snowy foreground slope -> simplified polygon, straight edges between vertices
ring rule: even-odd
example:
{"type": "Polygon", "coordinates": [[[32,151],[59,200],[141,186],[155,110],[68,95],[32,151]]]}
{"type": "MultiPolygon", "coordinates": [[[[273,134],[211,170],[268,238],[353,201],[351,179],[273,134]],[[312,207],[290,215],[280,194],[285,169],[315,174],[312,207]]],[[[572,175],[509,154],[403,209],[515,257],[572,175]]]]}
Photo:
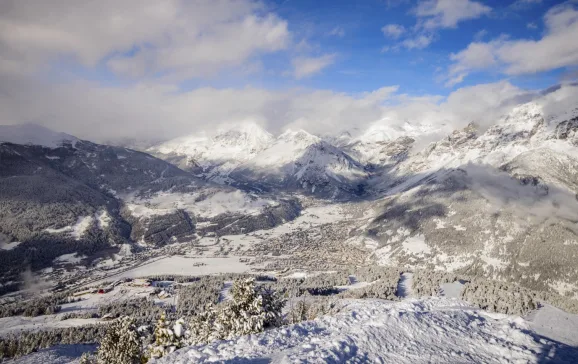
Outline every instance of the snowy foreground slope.
{"type": "Polygon", "coordinates": [[[154,363],[204,363],[217,362],[224,363],[385,363],[540,363],[544,362],[571,363],[578,361],[578,349],[543,338],[532,332],[530,324],[522,318],[490,313],[470,308],[465,302],[456,299],[434,298],[425,300],[410,299],[398,303],[379,300],[353,300],[345,302],[346,307],[341,313],[296,325],[268,331],[261,334],[242,337],[229,341],[222,341],[203,346],[184,348],[154,363]]]}

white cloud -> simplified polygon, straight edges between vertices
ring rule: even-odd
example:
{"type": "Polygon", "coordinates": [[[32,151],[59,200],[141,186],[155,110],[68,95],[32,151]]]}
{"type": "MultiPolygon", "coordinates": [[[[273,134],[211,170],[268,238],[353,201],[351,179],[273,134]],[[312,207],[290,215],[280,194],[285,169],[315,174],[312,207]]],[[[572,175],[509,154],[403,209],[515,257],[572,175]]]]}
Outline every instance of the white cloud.
{"type": "Polygon", "coordinates": [[[480,41],[484,38],[485,38],[488,33],[489,32],[485,29],[483,29],[475,33],[474,38],[476,41],[480,41]]]}
{"type": "MultiPolygon", "coordinates": [[[[270,90],[253,87],[221,88],[202,87],[191,90],[181,90],[175,85],[184,78],[206,75],[228,66],[249,73],[263,68],[257,55],[295,46],[286,22],[251,0],[113,0],[88,1],[54,0],[49,2],[26,0],[7,0],[0,3],[0,123],[34,122],[84,138],[100,141],[118,138],[169,138],[247,119],[259,120],[273,133],[288,126],[301,127],[314,133],[322,133],[364,126],[388,116],[392,123],[425,122],[458,126],[490,115],[489,110],[498,112],[513,99],[525,93],[506,82],[458,90],[446,98],[434,95],[418,97],[399,94],[397,86],[385,87],[364,94],[349,94],[323,90],[296,89],[270,90]],[[135,84],[107,85],[94,81],[41,79],[34,70],[63,58],[76,60],[86,67],[106,65],[120,73],[134,75],[171,73],[174,80],[146,78],[135,84]]],[[[452,76],[457,82],[474,69],[482,69],[506,63],[507,56],[501,53],[509,42],[500,38],[493,43],[476,43],[468,48],[468,53],[453,55],[454,69],[452,76]]],[[[301,56],[292,60],[294,78],[304,78],[320,72],[334,62],[338,55],[327,54],[316,57],[301,56]]],[[[548,37],[574,29],[575,17],[566,8],[545,17],[548,37]]],[[[424,48],[437,37],[437,32],[422,29],[401,42],[408,48],[424,48]]],[[[440,18],[444,25],[446,15],[425,15],[426,20],[440,18]]],[[[518,60],[513,60],[507,65],[529,66],[518,60]]]]}
{"type": "Polygon", "coordinates": [[[353,95],[323,90],[293,93],[286,105],[285,112],[285,121],[282,128],[303,129],[316,134],[329,134],[343,130],[350,130],[357,127],[363,127],[373,121],[380,119],[383,113],[382,103],[397,91],[398,86],[391,86],[358,95],[353,95]]]}
{"type": "Polygon", "coordinates": [[[382,28],[382,32],[388,37],[397,39],[406,33],[407,37],[396,45],[386,48],[388,49],[399,50],[400,48],[413,49],[423,49],[428,47],[432,43],[439,38],[438,31],[444,28],[456,28],[460,22],[478,18],[491,12],[491,8],[479,2],[468,0],[421,0],[413,11],[418,20],[411,32],[407,32],[403,27],[395,24],[391,24],[382,28]]]}
{"type": "Polygon", "coordinates": [[[295,78],[299,79],[311,76],[314,74],[318,73],[333,63],[334,63],[336,56],[335,54],[328,54],[317,57],[297,57],[292,60],[292,64],[294,69],[293,74],[295,78]]]}
{"type": "Polygon", "coordinates": [[[345,31],[342,27],[336,26],[338,27],[334,27],[328,34],[330,36],[334,36],[341,37],[345,36],[345,31]]]}
{"type": "Polygon", "coordinates": [[[132,138],[137,140],[166,139],[216,128],[221,125],[247,120],[256,120],[270,131],[276,133],[288,127],[305,129],[313,133],[324,134],[357,128],[362,131],[370,124],[386,118],[394,125],[401,125],[408,121],[413,124],[426,123],[439,126],[442,134],[449,132],[453,128],[462,127],[471,121],[483,122],[497,116],[519,96],[526,93],[506,82],[459,89],[446,98],[434,95],[416,97],[399,93],[398,86],[384,87],[372,92],[357,94],[340,93],[327,90],[294,89],[286,90],[269,90],[251,87],[218,89],[206,87],[183,92],[170,85],[156,84],[143,84],[119,87],[105,86],[89,82],[79,82],[62,84],[40,83],[36,79],[19,77],[6,80],[0,86],[0,119],[3,123],[14,124],[33,122],[83,138],[99,141],[132,138]]]}
{"type": "Polygon", "coordinates": [[[434,33],[422,33],[412,38],[408,38],[401,42],[401,46],[411,50],[412,49],[423,49],[427,47],[434,41],[435,37],[434,33]]]}
{"type": "Polygon", "coordinates": [[[0,59],[4,65],[22,64],[28,68],[44,64],[61,56],[73,56],[85,66],[91,67],[108,58],[108,64],[115,71],[131,75],[174,71],[189,76],[200,76],[225,67],[240,65],[255,55],[264,52],[273,52],[287,47],[291,38],[286,22],[274,14],[266,13],[260,4],[251,0],[168,0],[164,1],[148,0],[110,0],[88,1],[64,0],[45,1],[25,0],[6,0],[0,6],[0,59]]]}
{"type": "Polygon", "coordinates": [[[448,132],[456,128],[464,127],[469,123],[473,121],[483,125],[492,122],[514,105],[520,103],[519,97],[527,94],[527,92],[512,85],[506,81],[465,87],[452,92],[445,98],[433,95],[420,97],[415,97],[404,95],[397,95],[398,104],[387,107],[384,113],[390,120],[396,120],[401,123],[406,120],[415,123],[419,122],[448,127],[444,132],[448,132]]]}
{"type": "Polygon", "coordinates": [[[538,28],[537,24],[533,22],[529,22],[528,24],[527,22],[527,28],[530,29],[536,29],[538,28]]]}
{"type": "Polygon", "coordinates": [[[459,22],[472,19],[478,18],[491,12],[491,8],[479,2],[468,0],[427,0],[419,3],[415,10],[416,14],[419,18],[423,18],[420,26],[429,30],[441,28],[455,28],[459,22]]]}
{"type": "Polygon", "coordinates": [[[573,41],[578,34],[578,11],[570,5],[561,5],[551,9],[544,15],[545,33],[540,40],[511,40],[499,38],[486,43],[471,43],[466,49],[451,55],[450,59],[455,62],[449,67],[448,78],[448,86],[461,82],[471,72],[492,68],[496,68],[508,75],[515,75],[535,73],[574,65],[578,65],[578,42],[573,41]]]}
{"type": "Polygon", "coordinates": [[[459,83],[473,70],[485,69],[493,66],[497,64],[497,58],[494,52],[494,44],[477,42],[469,44],[468,48],[456,54],[451,54],[450,58],[454,63],[449,70],[449,74],[450,80],[445,84],[448,86],[452,86],[459,83]]]}
{"type": "Polygon", "coordinates": [[[251,87],[218,89],[206,87],[184,92],[170,85],[156,84],[141,84],[121,87],[105,86],[92,82],[82,81],[62,84],[44,83],[32,78],[13,77],[0,84],[0,120],[5,124],[36,123],[81,137],[98,141],[124,138],[147,139],[164,139],[215,128],[222,124],[250,119],[262,121],[270,131],[276,132],[288,125],[301,125],[311,132],[322,133],[375,120],[381,116],[383,99],[392,94],[396,88],[383,88],[371,93],[355,95],[324,90],[294,89],[275,91],[251,87]]]}
{"type": "Polygon", "coordinates": [[[402,25],[396,24],[389,24],[387,25],[386,25],[381,29],[384,35],[389,38],[398,39],[401,35],[405,33],[405,29],[402,25]]]}

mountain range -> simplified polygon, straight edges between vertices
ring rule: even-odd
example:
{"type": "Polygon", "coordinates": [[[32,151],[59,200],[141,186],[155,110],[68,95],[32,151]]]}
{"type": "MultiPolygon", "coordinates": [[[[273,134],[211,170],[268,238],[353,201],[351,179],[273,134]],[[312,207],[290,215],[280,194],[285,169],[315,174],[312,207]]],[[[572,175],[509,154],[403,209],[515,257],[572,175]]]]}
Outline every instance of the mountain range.
{"type": "Polygon", "coordinates": [[[42,127],[30,125],[20,127],[0,127],[0,245],[0,254],[2,277],[6,282],[16,278],[23,269],[30,268],[34,270],[49,267],[58,256],[74,253],[90,261],[99,257],[104,252],[118,252],[125,244],[133,251],[157,247],[210,233],[219,234],[247,232],[271,227],[294,218],[300,213],[299,202],[290,197],[258,195],[206,181],[148,154],[120,147],[101,145],[54,133],[42,127]],[[14,144],[12,140],[25,144],[14,144]]]}
{"type": "Polygon", "coordinates": [[[0,251],[2,262],[12,262],[26,256],[22,263],[4,265],[14,273],[27,264],[39,269],[56,256],[79,251],[89,257],[127,243],[133,250],[153,248],[211,233],[219,235],[245,233],[275,226],[297,218],[304,207],[302,203],[311,199],[374,212],[343,236],[369,252],[368,259],[386,265],[419,266],[518,281],[527,287],[578,296],[578,272],[575,265],[578,255],[578,102],[570,96],[552,101],[548,93],[529,103],[521,104],[486,126],[471,121],[448,132],[448,124],[437,127],[429,123],[388,125],[386,120],[370,125],[366,131],[353,130],[334,135],[317,136],[302,130],[287,130],[275,137],[256,123],[245,122],[215,131],[184,136],[137,151],[119,146],[100,145],[35,126],[0,126],[0,232],[4,245],[20,242],[16,248],[0,251]],[[444,135],[424,146],[417,142],[424,135],[444,135]]]}

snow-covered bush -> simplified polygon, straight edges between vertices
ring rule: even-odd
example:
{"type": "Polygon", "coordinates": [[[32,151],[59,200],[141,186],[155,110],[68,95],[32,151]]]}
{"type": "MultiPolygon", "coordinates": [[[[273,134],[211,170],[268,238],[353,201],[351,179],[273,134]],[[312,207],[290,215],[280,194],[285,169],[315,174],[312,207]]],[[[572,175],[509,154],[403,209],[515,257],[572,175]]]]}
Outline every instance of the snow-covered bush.
{"type": "Polygon", "coordinates": [[[290,302],[289,305],[289,311],[287,314],[286,319],[289,324],[293,324],[305,321],[313,320],[321,316],[332,314],[337,312],[337,300],[325,297],[318,299],[314,297],[306,297],[306,296],[290,302]]]}
{"type": "Polygon", "coordinates": [[[97,325],[92,325],[45,330],[39,331],[35,330],[31,331],[24,331],[7,335],[0,337],[0,359],[23,356],[42,348],[47,348],[59,344],[88,344],[100,342],[105,335],[109,325],[107,324],[99,324],[97,325]]]}
{"type": "Polygon", "coordinates": [[[334,286],[337,285],[345,285],[344,281],[338,279],[331,284],[326,281],[321,280],[317,281],[300,278],[297,279],[293,278],[288,278],[286,279],[281,279],[276,282],[265,284],[270,288],[282,293],[288,297],[299,297],[303,295],[307,295],[326,296],[338,294],[341,291],[334,286]]]}
{"type": "Polygon", "coordinates": [[[147,324],[161,315],[164,311],[160,306],[156,305],[152,299],[144,297],[126,300],[121,300],[99,306],[97,311],[98,317],[102,317],[106,315],[116,318],[117,317],[128,316],[133,317],[138,325],[145,323],[147,324]]]}
{"type": "Polygon", "coordinates": [[[508,314],[522,315],[538,307],[539,302],[548,303],[570,313],[578,314],[578,301],[554,293],[527,289],[512,283],[481,278],[473,278],[463,275],[431,270],[421,269],[414,272],[413,277],[413,290],[417,296],[435,296],[439,295],[442,283],[451,283],[460,280],[466,282],[461,294],[462,298],[472,304],[485,310],[508,314]]]}
{"type": "Polygon", "coordinates": [[[193,344],[207,343],[215,340],[228,339],[238,336],[258,333],[269,327],[277,327],[283,324],[282,312],[285,302],[276,292],[261,286],[256,286],[254,278],[235,280],[230,292],[232,297],[230,301],[225,302],[217,306],[210,306],[202,313],[196,316],[191,322],[190,339],[193,344]]]}
{"type": "Polygon", "coordinates": [[[337,273],[324,273],[311,276],[305,278],[302,285],[306,288],[315,287],[329,287],[347,285],[349,282],[347,274],[343,273],[335,272],[337,273]]]}
{"type": "Polygon", "coordinates": [[[79,360],[79,364],[95,364],[97,360],[95,356],[93,354],[86,352],[84,353],[83,353],[79,360]]]}
{"type": "Polygon", "coordinates": [[[374,298],[392,300],[397,300],[397,288],[400,277],[401,271],[399,268],[393,267],[370,266],[372,267],[364,267],[354,273],[358,280],[362,281],[371,282],[371,284],[366,287],[348,290],[340,294],[341,297],[350,298],[374,298]]]}
{"type": "Polygon", "coordinates": [[[173,324],[167,322],[166,315],[162,314],[155,327],[154,334],[155,342],[148,347],[148,358],[159,358],[171,353],[176,350],[185,346],[188,344],[188,338],[189,334],[185,326],[185,322],[182,318],[178,320],[173,324]]]}
{"type": "Polygon", "coordinates": [[[142,344],[133,319],[129,317],[123,317],[113,322],[101,342],[96,355],[98,364],[140,364],[143,358],[142,349],[142,344]]]}
{"type": "Polygon", "coordinates": [[[488,311],[514,315],[523,315],[538,307],[538,302],[535,300],[533,292],[515,285],[503,282],[493,281],[477,278],[465,284],[462,294],[462,298],[468,302],[480,308],[488,311]]]}

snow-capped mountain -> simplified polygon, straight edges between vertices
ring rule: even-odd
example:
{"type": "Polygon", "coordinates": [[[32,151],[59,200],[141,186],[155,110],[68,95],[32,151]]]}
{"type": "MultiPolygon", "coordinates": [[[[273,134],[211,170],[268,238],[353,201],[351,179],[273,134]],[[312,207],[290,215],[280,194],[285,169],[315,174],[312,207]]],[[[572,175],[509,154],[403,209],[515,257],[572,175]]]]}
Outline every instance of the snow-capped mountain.
{"type": "Polygon", "coordinates": [[[275,138],[254,122],[243,122],[238,125],[220,128],[215,134],[202,133],[180,137],[146,149],[151,153],[178,165],[182,168],[189,170],[205,178],[219,183],[228,182],[228,174],[240,164],[254,157],[269,146],[275,138]]]}
{"type": "Polygon", "coordinates": [[[192,172],[201,177],[214,182],[242,186],[249,189],[260,190],[280,189],[301,190],[311,193],[337,197],[342,194],[356,194],[361,192],[363,182],[368,176],[362,165],[338,148],[324,140],[303,130],[287,130],[276,138],[254,123],[243,123],[230,128],[223,128],[213,135],[201,134],[178,138],[148,149],[153,154],[192,172]]]}
{"type": "MultiPolygon", "coordinates": [[[[118,251],[121,245],[133,246],[137,249],[144,247],[159,247],[185,239],[190,242],[205,234],[241,233],[272,227],[299,216],[300,206],[294,199],[259,196],[201,179],[162,160],[145,153],[123,148],[96,144],[42,128],[25,126],[24,131],[34,130],[33,138],[27,138],[28,144],[0,143],[0,240],[1,244],[18,242],[10,252],[12,259],[6,260],[6,252],[0,250],[0,258],[3,262],[0,272],[8,279],[26,265],[31,265],[33,269],[40,269],[51,265],[57,256],[76,253],[92,259],[103,250],[118,251]],[[38,253],[32,257],[28,253],[30,248],[38,253]],[[62,136],[66,138],[62,144],[57,144],[62,136]],[[41,140],[45,145],[30,144],[41,140]]],[[[11,141],[20,140],[13,137],[23,135],[15,133],[9,135],[11,141]]]]}
{"type": "Polygon", "coordinates": [[[346,154],[341,150],[318,137],[303,130],[287,130],[265,149],[238,167],[231,173],[231,177],[242,184],[254,184],[266,189],[281,187],[290,190],[301,190],[307,193],[336,197],[345,194],[353,194],[362,192],[362,186],[368,176],[362,165],[346,154]]]}
{"type": "MultiPolygon", "coordinates": [[[[410,175],[421,174],[427,174],[442,169],[458,168],[469,163],[488,165],[494,168],[499,168],[524,153],[535,153],[545,149],[570,156],[578,159],[578,136],[576,136],[578,108],[573,114],[567,115],[567,110],[563,110],[564,116],[560,116],[560,112],[552,112],[544,108],[538,101],[525,104],[516,107],[509,113],[501,118],[486,130],[482,131],[474,122],[462,129],[456,130],[440,140],[430,144],[425,148],[398,165],[392,173],[404,178],[410,175]]],[[[379,181],[387,183],[384,189],[388,189],[387,181],[379,181]]]]}
{"type": "Polygon", "coordinates": [[[386,118],[373,123],[364,131],[355,137],[348,138],[340,137],[341,147],[350,155],[363,164],[371,168],[391,167],[407,156],[413,145],[417,139],[424,140],[433,140],[437,139],[449,130],[447,125],[436,125],[427,122],[415,123],[411,123],[406,121],[400,125],[395,121],[389,118],[386,118]]]}
{"type": "Polygon", "coordinates": [[[376,205],[381,215],[366,228],[366,236],[377,242],[376,259],[385,264],[397,264],[424,265],[446,270],[457,270],[474,275],[488,275],[517,282],[531,288],[562,293],[578,293],[578,272],[575,267],[575,261],[578,257],[578,230],[574,227],[578,217],[578,134],[578,108],[566,105],[562,108],[553,107],[550,100],[539,99],[516,107],[484,131],[473,123],[416,153],[408,155],[383,176],[372,180],[374,188],[384,197],[376,205]]]}

